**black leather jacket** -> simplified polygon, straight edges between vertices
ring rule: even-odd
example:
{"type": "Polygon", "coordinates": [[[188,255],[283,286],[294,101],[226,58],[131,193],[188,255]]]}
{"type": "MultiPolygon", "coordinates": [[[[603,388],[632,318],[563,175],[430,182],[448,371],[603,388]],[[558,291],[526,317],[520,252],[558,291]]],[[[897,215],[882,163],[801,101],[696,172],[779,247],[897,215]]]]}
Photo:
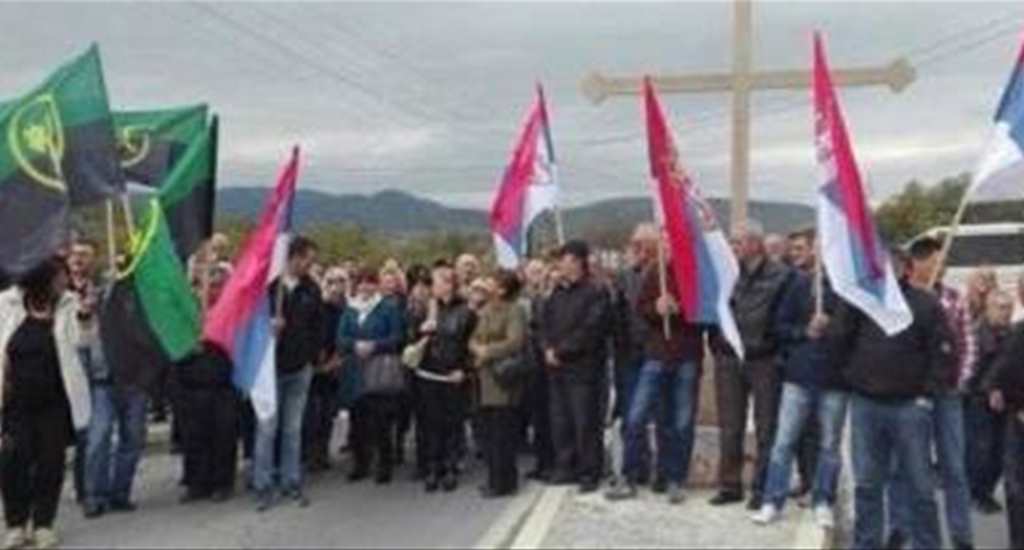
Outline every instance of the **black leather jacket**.
{"type": "Polygon", "coordinates": [[[437,327],[428,344],[421,369],[438,374],[447,374],[457,370],[467,370],[470,366],[468,344],[477,323],[476,314],[469,309],[464,300],[455,296],[448,304],[438,302],[437,327]]]}
{"type": "Polygon", "coordinates": [[[542,345],[545,349],[552,348],[561,364],[557,372],[580,378],[597,380],[602,374],[608,354],[608,340],[610,333],[610,292],[587,277],[576,283],[559,286],[545,303],[540,321],[542,345]]]}

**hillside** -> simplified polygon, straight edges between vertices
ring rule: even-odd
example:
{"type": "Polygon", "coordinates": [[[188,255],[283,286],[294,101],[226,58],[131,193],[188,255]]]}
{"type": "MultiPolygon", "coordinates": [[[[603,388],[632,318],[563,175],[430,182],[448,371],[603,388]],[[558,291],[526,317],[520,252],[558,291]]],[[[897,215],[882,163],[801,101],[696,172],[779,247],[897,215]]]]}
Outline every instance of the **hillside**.
{"type": "MultiPolygon", "coordinates": [[[[300,227],[327,224],[356,225],[372,232],[403,235],[441,231],[474,233],[486,230],[487,214],[479,210],[451,208],[437,202],[400,191],[386,191],[371,195],[337,195],[315,191],[303,190],[298,192],[295,215],[300,227]]],[[[605,200],[566,210],[564,216],[567,230],[570,234],[597,231],[621,232],[651,217],[651,203],[649,199],[637,197],[605,200]]],[[[750,205],[751,216],[764,224],[767,231],[782,231],[813,222],[813,208],[798,204],[753,201],[750,205]]],[[[226,218],[249,218],[257,216],[265,196],[265,188],[225,187],[218,192],[218,216],[226,218]]],[[[723,225],[728,226],[728,201],[712,198],[712,203],[723,225]]]]}

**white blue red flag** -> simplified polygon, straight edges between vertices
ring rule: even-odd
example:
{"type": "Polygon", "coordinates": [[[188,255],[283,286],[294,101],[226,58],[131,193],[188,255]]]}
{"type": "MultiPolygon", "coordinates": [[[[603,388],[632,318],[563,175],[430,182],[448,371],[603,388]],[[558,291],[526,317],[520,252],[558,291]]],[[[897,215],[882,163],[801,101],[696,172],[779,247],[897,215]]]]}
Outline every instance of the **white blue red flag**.
{"type": "Polygon", "coordinates": [[[528,252],[528,233],[531,225],[541,213],[556,207],[558,198],[558,186],[556,164],[548,114],[542,87],[538,83],[536,100],[531,107],[521,134],[510,161],[506,168],[491,210],[490,225],[495,245],[496,257],[500,267],[515,269],[528,252]]]}
{"type": "Polygon", "coordinates": [[[827,64],[821,38],[816,34],[814,38],[814,58],[813,87],[817,159],[822,170],[822,183],[818,189],[817,219],[821,248],[821,262],[836,293],[868,316],[888,335],[893,335],[907,328],[913,320],[874,222],[827,64]]]}
{"type": "Polygon", "coordinates": [[[276,186],[269,196],[258,227],[250,234],[218,301],[210,309],[204,324],[204,339],[220,348],[230,355],[234,363],[233,383],[242,391],[249,395],[257,416],[261,419],[271,418],[277,411],[275,354],[276,339],[272,325],[276,300],[269,294],[269,286],[283,273],[290,236],[294,198],[298,171],[299,151],[296,147],[289,162],[280,175],[276,186]]]}
{"type": "Polygon", "coordinates": [[[730,306],[730,299],[739,274],[738,264],[726,237],[716,220],[712,209],[681,166],[675,141],[650,78],[645,78],[644,85],[645,108],[651,173],[656,201],[660,210],[656,215],[667,234],[670,251],[670,262],[677,284],[681,312],[687,322],[718,326],[726,340],[741,358],[744,353],[742,342],[730,306]]]}
{"type": "Polygon", "coordinates": [[[968,198],[974,202],[992,202],[1010,200],[1019,200],[1024,198],[1024,46],[1023,44],[995,115],[995,126],[988,145],[974,174],[972,187],[968,198]]]}

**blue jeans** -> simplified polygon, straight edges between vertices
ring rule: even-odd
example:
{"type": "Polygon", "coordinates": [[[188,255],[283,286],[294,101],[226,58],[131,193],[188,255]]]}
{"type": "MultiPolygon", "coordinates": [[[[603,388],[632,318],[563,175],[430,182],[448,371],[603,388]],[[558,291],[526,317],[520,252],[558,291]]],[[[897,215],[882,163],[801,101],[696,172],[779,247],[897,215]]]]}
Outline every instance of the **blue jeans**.
{"type": "Polygon", "coordinates": [[[881,401],[855,395],[851,397],[852,455],[855,483],[854,549],[875,549],[884,547],[883,537],[885,522],[885,487],[890,482],[893,463],[898,463],[907,480],[908,510],[912,520],[907,526],[915,549],[940,548],[941,541],[933,477],[930,472],[932,409],[931,401],[919,402],[913,400],[881,401]]]}
{"type": "MultiPolygon", "coordinates": [[[[942,482],[945,501],[945,513],[950,536],[956,542],[971,543],[973,540],[970,493],[965,464],[966,456],[962,398],[957,395],[935,397],[932,418],[932,429],[942,482]]],[[[890,492],[890,528],[906,533],[912,533],[907,526],[912,519],[907,511],[909,496],[905,468],[898,468],[894,471],[890,492]]],[[[932,472],[930,465],[926,472],[932,472]]]]}
{"type": "MultiPolygon", "coordinates": [[[[615,389],[616,395],[614,415],[620,419],[620,435],[624,445],[627,440],[628,419],[641,371],[645,361],[640,357],[623,361],[615,366],[615,389]]],[[[639,448],[641,455],[639,459],[640,463],[638,470],[632,473],[638,478],[648,478],[651,470],[652,449],[646,436],[639,448]]],[[[623,476],[627,475],[624,470],[623,476]]]]}
{"type": "Polygon", "coordinates": [[[92,414],[88,430],[84,477],[86,504],[93,506],[104,506],[114,503],[125,503],[130,501],[132,485],[146,440],[146,418],[147,396],[141,389],[121,388],[111,385],[94,385],[92,389],[92,414]],[[116,426],[117,448],[113,449],[113,438],[116,426]]]}
{"type": "Polygon", "coordinates": [[[307,366],[297,373],[277,376],[277,411],[271,418],[258,420],[253,465],[254,487],[259,491],[268,491],[273,489],[275,476],[275,451],[279,432],[282,439],[280,447],[280,471],[276,472],[281,488],[288,491],[301,489],[302,480],[301,455],[303,418],[313,371],[307,366]]]}
{"type": "Polygon", "coordinates": [[[659,424],[664,435],[658,449],[658,472],[668,482],[683,484],[687,480],[695,435],[695,398],[696,366],[694,362],[682,362],[669,366],[655,360],[649,360],[642,367],[628,414],[624,458],[624,473],[628,479],[635,481],[643,466],[643,449],[647,442],[647,425],[652,412],[661,400],[659,424]]]}
{"type": "Polygon", "coordinates": [[[836,486],[841,467],[840,446],[847,409],[848,397],[844,392],[821,392],[790,383],[784,383],[776,434],[766,479],[766,500],[782,509],[789,493],[794,455],[806,422],[815,412],[821,429],[819,458],[813,484],[812,501],[814,505],[834,503],[836,486]]]}

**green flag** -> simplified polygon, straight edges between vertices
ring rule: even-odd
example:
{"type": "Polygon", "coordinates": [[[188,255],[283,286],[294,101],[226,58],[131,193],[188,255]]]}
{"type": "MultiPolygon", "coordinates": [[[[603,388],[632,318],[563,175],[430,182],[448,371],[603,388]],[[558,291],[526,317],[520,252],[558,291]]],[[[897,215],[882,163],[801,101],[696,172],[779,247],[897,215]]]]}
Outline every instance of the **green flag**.
{"type": "Polygon", "coordinates": [[[86,52],[54,72],[43,84],[24,96],[0,105],[0,215],[5,231],[0,243],[0,268],[16,274],[25,271],[53,252],[67,236],[68,210],[72,206],[94,203],[123,191],[124,181],[117,158],[113,128],[98,49],[95,45],[86,52]]]}
{"type": "Polygon", "coordinates": [[[159,191],[159,199],[167,218],[175,248],[180,258],[187,258],[212,234],[214,221],[217,142],[219,123],[215,115],[210,124],[192,140],[161,185],[159,191]]]}
{"type": "Polygon", "coordinates": [[[141,229],[132,239],[129,267],[121,272],[106,294],[101,310],[100,326],[104,352],[118,383],[149,388],[159,376],[161,368],[184,357],[196,347],[201,327],[199,305],[186,277],[182,261],[175,253],[166,221],[158,201],[154,199],[141,229]]]}
{"type": "Polygon", "coordinates": [[[207,130],[207,105],[196,105],[187,107],[148,111],[126,111],[113,113],[119,155],[122,168],[128,181],[154,187],[159,187],[190,144],[207,130]]]}

